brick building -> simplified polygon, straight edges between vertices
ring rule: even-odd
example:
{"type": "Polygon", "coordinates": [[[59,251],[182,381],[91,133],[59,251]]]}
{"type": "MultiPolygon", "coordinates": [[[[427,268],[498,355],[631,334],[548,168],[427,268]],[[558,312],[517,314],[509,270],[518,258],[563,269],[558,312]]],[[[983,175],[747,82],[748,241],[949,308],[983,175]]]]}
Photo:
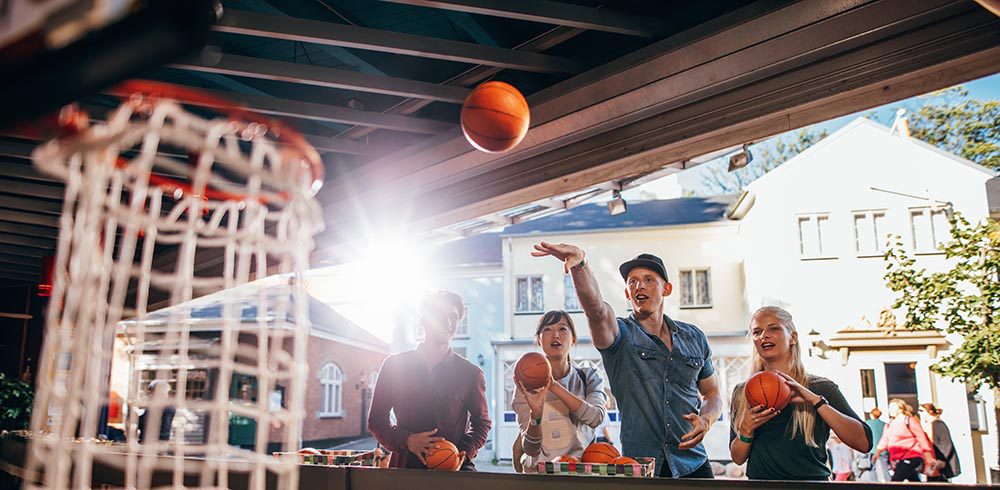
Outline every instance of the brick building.
{"type": "MultiPolygon", "coordinates": [[[[223,308],[235,306],[242,321],[237,339],[239,349],[256,353],[257,341],[256,324],[263,319],[267,329],[290,328],[294,321],[290,306],[296,293],[289,286],[250,284],[241,287],[216,293],[151,313],[141,322],[123,321],[116,348],[123,351],[112,368],[111,389],[123,396],[131,389],[136,391],[136,408],[141,410],[146,400],[146,387],[152,379],[164,379],[175,393],[180,371],[176,361],[177,352],[165,327],[169,323],[175,332],[182,323],[189,339],[186,354],[189,360],[184,388],[186,400],[205,401],[213,399],[218,389],[219,371],[214,362],[219,357],[223,308]],[[278,316],[278,311],[289,311],[283,322],[278,316]],[[267,311],[257,314],[260,304],[267,304],[267,311]]],[[[305,415],[302,425],[302,446],[327,447],[366,436],[367,413],[375,378],[382,362],[389,352],[389,345],[306,293],[310,327],[307,346],[308,374],[305,395],[305,415]]],[[[207,412],[183,409],[177,411],[173,426],[173,438],[182,435],[188,443],[201,444],[213,421],[207,412]]],[[[260,394],[256,375],[241,373],[238,367],[232,375],[229,390],[230,403],[256,403],[260,394]]],[[[232,413],[229,417],[229,442],[234,445],[252,446],[258,422],[232,413]]],[[[267,395],[273,410],[285,406],[285,386],[277,381],[267,395]]],[[[277,448],[281,440],[281,431],[272,426],[269,439],[272,448],[277,448]]],[[[254,368],[258,362],[253,357],[239,354],[236,363],[254,368]]],[[[285,341],[285,350],[291,352],[291,338],[285,341]]]]}

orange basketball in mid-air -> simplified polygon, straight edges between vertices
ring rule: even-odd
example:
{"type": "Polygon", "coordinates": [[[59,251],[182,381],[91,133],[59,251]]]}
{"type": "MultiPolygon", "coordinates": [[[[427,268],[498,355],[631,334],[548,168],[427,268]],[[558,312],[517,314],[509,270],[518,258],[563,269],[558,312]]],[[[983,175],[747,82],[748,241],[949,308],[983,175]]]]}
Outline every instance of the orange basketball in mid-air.
{"type": "Polygon", "coordinates": [[[622,455],[612,444],[604,442],[596,442],[589,445],[585,450],[582,456],[581,461],[588,463],[603,463],[607,464],[611,463],[622,455]]]}
{"type": "Polygon", "coordinates": [[[491,153],[507,151],[517,145],[526,135],[530,121],[530,111],[526,100],[516,88],[504,82],[490,81],[477,86],[466,98],[461,109],[461,126],[468,141],[479,150],[491,153]]]}
{"type": "Polygon", "coordinates": [[[514,373],[515,379],[521,383],[528,390],[533,390],[545,386],[548,381],[551,377],[551,367],[545,356],[537,352],[530,352],[523,355],[517,362],[514,369],[514,373]]]}
{"type": "Polygon", "coordinates": [[[459,452],[456,446],[452,442],[445,440],[434,443],[439,447],[431,450],[425,457],[428,469],[442,471],[457,471],[460,467],[462,462],[459,458],[459,452]]]}
{"type": "Polygon", "coordinates": [[[744,392],[747,400],[750,407],[759,406],[781,410],[787,406],[791,397],[791,390],[783,378],[777,374],[771,371],[761,371],[748,379],[744,388],[744,392]]]}
{"type": "Polygon", "coordinates": [[[621,465],[629,465],[640,464],[634,459],[629,457],[621,456],[614,459],[610,464],[621,465]]]}

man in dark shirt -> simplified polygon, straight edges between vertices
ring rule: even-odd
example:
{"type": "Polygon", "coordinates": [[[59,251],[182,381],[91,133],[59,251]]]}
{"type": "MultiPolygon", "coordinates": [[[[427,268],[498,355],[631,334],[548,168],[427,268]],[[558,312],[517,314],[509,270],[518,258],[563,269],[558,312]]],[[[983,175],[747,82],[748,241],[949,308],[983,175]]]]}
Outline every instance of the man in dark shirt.
{"type": "Polygon", "coordinates": [[[392,452],[389,466],[393,468],[426,468],[425,454],[441,440],[448,440],[459,448],[463,471],[474,471],[473,458],[486,441],[491,425],[485,393],[485,380],[482,370],[452,351],[450,343],[464,312],[462,298],[453,292],[439,291],[423,297],[420,307],[420,323],[425,332],[425,339],[417,348],[389,356],[384,362],[377,380],[369,416],[368,427],[382,445],[392,452]],[[395,414],[396,424],[390,421],[390,410],[395,414]]]}

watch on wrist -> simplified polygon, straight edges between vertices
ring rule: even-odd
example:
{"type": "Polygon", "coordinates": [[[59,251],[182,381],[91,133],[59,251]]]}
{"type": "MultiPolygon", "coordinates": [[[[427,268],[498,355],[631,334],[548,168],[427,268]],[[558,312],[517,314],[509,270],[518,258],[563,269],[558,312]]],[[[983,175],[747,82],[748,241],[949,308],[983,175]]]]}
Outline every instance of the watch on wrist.
{"type": "Polygon", "coordinates": [[[571,269],[576,270],[580,270],[584,268],[586,264],[586,260],[585,256],[584,256],[579,263],[571,267],[571,269]]]}
{"type": "Polygon", "coordinates": [[[532,426],[536,427],[540,426],[542,422],[542,418],[540,417],[534,418],[536,417],[532,417],[529,422],[529,425],[532,426]]]}
{"type": "Polygon", "coordinates": [[[813,406],[814,411],[818,411],[821,407],[828,404],[828,400],[823,396],[821,395],[818,400],[813,406]]]}

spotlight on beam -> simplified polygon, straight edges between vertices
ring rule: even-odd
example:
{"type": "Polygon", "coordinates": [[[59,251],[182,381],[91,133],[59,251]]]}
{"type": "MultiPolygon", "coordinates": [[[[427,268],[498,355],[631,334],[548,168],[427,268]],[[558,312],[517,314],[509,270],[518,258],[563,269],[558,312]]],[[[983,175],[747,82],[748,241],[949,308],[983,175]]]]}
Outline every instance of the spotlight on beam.
{"type": "Polygon", "coordinates": [[[607,205],[610,215],[614,216],[622,214],[627,211],[627,204],[625,200],[621,197],[620,191],[614,190],[612,196],[612,200],[608,201],[607,205]]]}
{"type": "Polygon", "coordinates": [[[731,172],[737,169],[743,168],[753,161],[753,156],[749,149],[749,143],[743,145],[742,150],[730,157],[728,171],[731,172]]]}

